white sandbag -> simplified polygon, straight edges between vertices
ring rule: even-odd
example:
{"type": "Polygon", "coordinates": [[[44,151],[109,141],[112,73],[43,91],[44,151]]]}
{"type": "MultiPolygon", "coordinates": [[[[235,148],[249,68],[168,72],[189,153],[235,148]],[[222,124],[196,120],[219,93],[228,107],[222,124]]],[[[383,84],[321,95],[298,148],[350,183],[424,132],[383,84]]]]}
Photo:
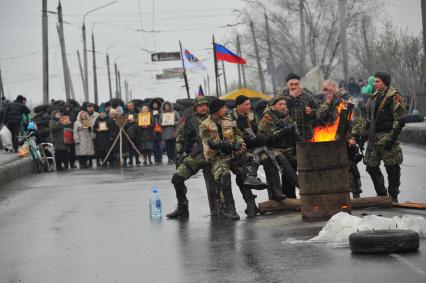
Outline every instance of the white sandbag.
{"type": "Polygon", "coordinates": [[[336,247],[349,247],[349,238],[350,234],[360,231],[392,229],[406,229],[415,231],[422,237],[426,238],[426,220],[423,216],[407,215],[400,217],[387,218],[374,215],[370,215],[363,217],[354,216],[344,212],[340,212],[332,217],[326,224],[316,237],[306,241],[298,241],[290,238],[282,243],[289,243],[293,244],[302,243],[326,243],[331,246],[336,247]]]}
{"type": "Polygon", "coordinates": [[[12,138],[12,134],[10,131],[7,127],[8,126],[3,125],[2,129],[0,131],[0,139],[3,146],[5,148],[9,150],[11,150],[13,149],[12,138]]]}

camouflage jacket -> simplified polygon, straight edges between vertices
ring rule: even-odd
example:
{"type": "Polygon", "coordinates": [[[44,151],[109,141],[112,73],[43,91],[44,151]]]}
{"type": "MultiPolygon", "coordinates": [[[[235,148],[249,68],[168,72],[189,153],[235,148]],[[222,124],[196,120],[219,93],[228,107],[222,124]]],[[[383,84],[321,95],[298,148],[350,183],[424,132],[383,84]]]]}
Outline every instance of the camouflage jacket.
{"type": "Polygon", "coordinates": [[[297,124],[293,118],[288,114],[284,114],[270,109],[265,112],[262,118],[259,123],[259,133],[263,135],[267,138],[267,143],[268,147],[275,148],[287,148],[295,146],[295,142],[303,140],[298,131],[297,124]],[[280,129],[277,124],[281,120],[288,126],[292,125],[295,129],[294,133],[284,136],[284,137],[279,135],[280,129]]]}
{"type": "Polygon", "coordinates": [[[310,140],[313,136],[313,124],[316,119],[316,114],[317,104],[313,96],[305,91],[302,92],[299,96],[295,97],[290,95],[288,91],[284,91],[280,96],[286,100],[289,111],[289,115],[296,121],[298,130],[300,134],[304,140],[310,140]],[[306,105],[313,109],[311,115],[307,115],[305,112],[306,105]]]}
{"type": "Polygon", "coordinates": [[[398,90],[390,86],[384,93],[376,92],[372,95],[367,103],[367,120],[371,120],[375,119],[376,124],[375,126],[376,132],[382,132],[401,131],[405,124],[404,120],[405,114],[405,106],[403,98],[399,93],[398,90]]]}
{"type": "Polygon", "coordinates": [[[233,121],[231,117],[227,116],[217,121],[212,121],[210,114],[200,125],[200,133],[203,147],[204,151],[204,156],[206,160],[212,160],[218,155],[227,155],[219,151],[211,149],[208,142],[226,141],[232,144],[237,143],[243,144],[244,142],[241,131],[237,127],[235,121],[233,121]]]}
{"type": "Polygon", "coordinates": [[[199,129],[200,125],[207,117],[207,115],[200,117],[194,113],[186,118],[182,118],[180,123],[178,127],[176,141],[176,153],[181,154],[186,153],[194,156],[203,152],[201,138],[199,133],[199,129]]]}

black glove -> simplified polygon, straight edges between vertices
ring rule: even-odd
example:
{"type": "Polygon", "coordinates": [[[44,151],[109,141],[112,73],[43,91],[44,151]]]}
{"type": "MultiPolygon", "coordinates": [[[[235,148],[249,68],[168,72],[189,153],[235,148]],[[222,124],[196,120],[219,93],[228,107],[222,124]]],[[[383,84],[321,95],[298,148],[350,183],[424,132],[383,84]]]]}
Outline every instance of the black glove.
{"type": "Polygon", "coordinates": [[[265,146],[267,142],[267,137],[261,134],[257,134],[256,140],[257,146],[265,146]]]}
{"type": "Polygon", "coordinates": [[[391,150],[395,142],[395,140],[394,142],[391,138],[387,140],[386,141],[384,145],[384,149],[388,151],[391,150]]]}
{"type": "Polygon", "coordinates": [[[234,143],[233,145],[232,143],[233,151],[239,151],[241,148],[241,144],[239,143],[234,143]]]}
{"type": "Polygon", "coordinates": [[[211,149],[215,150],[219,150],[223,152],[224,153],[229,154],[233,152],[234,150],[234,145],[230,143],[223,141],[219,141],[215,142],[209,141],[208,144],[209,145],[211,149]]]}
{"type": "Polygon", "coordinates": [[[294,133],[295,127],[293,125],[289,125],[285,127],[280,129],[278,133],[278,136],[281,137],[286,136],[284,135],[289,135],[294,133]]]}

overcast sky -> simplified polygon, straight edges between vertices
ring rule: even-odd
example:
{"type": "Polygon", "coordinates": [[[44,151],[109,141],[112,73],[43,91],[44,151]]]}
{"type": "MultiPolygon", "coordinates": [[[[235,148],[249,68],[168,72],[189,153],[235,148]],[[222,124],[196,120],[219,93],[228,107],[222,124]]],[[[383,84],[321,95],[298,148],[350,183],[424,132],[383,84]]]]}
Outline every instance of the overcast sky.
{"type": "MultiPolygon", "coordinates": [[[[134,98],[141,98],[159,96],[172,100],[187,97],[182,87],[183,82],[176,79],[157,81],[154,76],[165,68],[181,66],[179,62],[151,63],[149,55],[139,48],[155,51],[178,51],[178,40],[182,41],[183,46],[191,51],[199,58],[206,61],[211,78],[213,78],[213,67],[211,47],[211,39],[213,32],[219,42],[223,42],[231,32],[230,28],[221,27],[239,21],[233,9],[242,9],[246,4],[238,0],[119,0],[115,4],[88,15],[86,19],[88,45],[91,49],[90,33],[93,27],[96,39],[99,90],[101,102],[107,100],[109,95],[105,54],[108,48],[112,60],[116,61],[122,73],[122,87],[124,79],[128,80],[134,98]],[[142,29],[148,31],[155,30],[159,33],[143,33],[136,31],[142,29]]],[[[0,0],[0,62],[6,95],[12,99],[18,94],[24,94],[34,105],[42,101],[41,23],[41,0],[0,0]]],[[[74,88],[78,101],[83,99],[82,83],[79,71],[76,50],[82,50],[81,24],[85,12],[109,2],[111,0],[61,0],[65,23],[65,35],[68,61],[70,66],[74,88]]],[[[56,28],[57,16],[49,13],[49,38],[50,98],[64,99],[65,95],[61,56],[56,28]]],[[[405,28],[411,33],[420,33],[421,27],[420,0],[386,0],[387,5],[384,9],[400,28],[405,28]]],[[[206,72],[189,73],[192,96],[206,77],[206,72]]],[[[91,53],[89,53],[89,94],[93,101],[93,78],[91,53]]],[[[228,77],[235,78],[237,70],[235,65],[227,64],[228,77]]],[[[48,0],[48,11],[56,12],[58,1],[48,0]]],[[[212,91],[214,87],[213,81],[211,87],[212,91]]],[[[230,49],[236,48],[231,45],[230,49]]]]}

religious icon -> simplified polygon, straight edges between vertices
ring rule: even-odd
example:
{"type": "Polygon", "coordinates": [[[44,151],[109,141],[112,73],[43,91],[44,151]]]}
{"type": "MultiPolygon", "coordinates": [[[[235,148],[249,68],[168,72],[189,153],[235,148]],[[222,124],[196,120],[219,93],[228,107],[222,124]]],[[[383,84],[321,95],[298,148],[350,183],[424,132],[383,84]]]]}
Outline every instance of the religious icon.
{"type": "Polygon", "coordinates": [[[99,124],[98,131],[108,131],[108,129],[106,121],[99,121],[99,124]]]}
{"type": "Polygon", "coordinates": [[[149,112],[144,112],[146,113],[139,113],[138,116],[138,126],[142,126],[145,127],[150,126],[151,122],[150,120],[151,116],[149,112]]]}
{"type": "Polygon", "coordinates": [[[170,113],[162,113],[162,126],[174,126],[175,120],[175,116],[173,112],[168,112],[170,113]]]}

